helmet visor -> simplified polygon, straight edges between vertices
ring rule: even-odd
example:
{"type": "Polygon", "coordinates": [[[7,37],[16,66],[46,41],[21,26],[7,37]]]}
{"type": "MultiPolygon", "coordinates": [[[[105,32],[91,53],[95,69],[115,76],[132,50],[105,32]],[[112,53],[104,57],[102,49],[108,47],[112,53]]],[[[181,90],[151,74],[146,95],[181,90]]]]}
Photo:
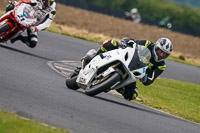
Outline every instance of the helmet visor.
{"type": "Polygon", "coordinates": [[[158,57],[158,60],[162,60],[166,59],[169,55],[169,54],[163,51],[158,47],[156,47],[155,50],[158,57]]]}

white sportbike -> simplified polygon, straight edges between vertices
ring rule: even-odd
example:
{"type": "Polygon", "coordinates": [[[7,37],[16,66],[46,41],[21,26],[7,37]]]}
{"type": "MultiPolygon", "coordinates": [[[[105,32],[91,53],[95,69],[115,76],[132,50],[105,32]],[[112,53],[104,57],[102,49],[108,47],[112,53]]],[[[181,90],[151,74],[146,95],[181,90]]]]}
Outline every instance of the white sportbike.
{"type": "Polygon", "coordinates": [[[85,94],[90,96],[94,96],[102,92],[108,92],[108,91],[121,88],[134,82],[136,82],[137,79],[141,79],[145,76],[146,70],[148,67],[149,61],[151,57],[151,53],[148,48],[144,46],[138,45],[135,43],[131,46],[129,46],[125,48],[121,48],[102,53],[96,56],[91,60],[89,64],[88,64],[77,73],[77,72],[72,73],[66,80],[66,86],[70,89],[76,90],[77,89],[81,88],[85,90],[85,94]]]}

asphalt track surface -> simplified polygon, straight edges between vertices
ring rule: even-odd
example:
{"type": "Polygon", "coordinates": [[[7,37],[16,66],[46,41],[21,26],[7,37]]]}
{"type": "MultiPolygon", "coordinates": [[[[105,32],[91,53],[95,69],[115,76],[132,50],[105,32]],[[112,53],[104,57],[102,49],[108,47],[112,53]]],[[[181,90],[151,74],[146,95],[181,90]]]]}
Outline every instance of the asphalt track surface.
{"type": "MultiPolygon", "coordinates": [[[[1,63],[0,68],[0,110],[13,111],[22,116],[28,118],[71,131],[74,133],[127,133],[131,132],[138,133],[199,133],[200,129],[200,125],[163,113],[142,105],[138,104],[134,102],[130,102],[110,94],[106,93],[102,93],[94,97],[87,96],[80,90],[76,91],[70,90],[65,87],[65,80],[62,75],[58,74],[47,65],[47,61],[72,60],[78,61],[89,49],[98,47],[99,45],[85,41],[69,37],[47,32],[41,32],[39,38],[39,44],[34,50],[27,47],[19,42],[14,45],[7,43],[9,44],[0,45],[0,59],[1,63]]],[[[166,71],[163,75],[163,77],[177,79],[200,84],[200,69],[198,68],[167,61],[168,66],[166,71]]]]}

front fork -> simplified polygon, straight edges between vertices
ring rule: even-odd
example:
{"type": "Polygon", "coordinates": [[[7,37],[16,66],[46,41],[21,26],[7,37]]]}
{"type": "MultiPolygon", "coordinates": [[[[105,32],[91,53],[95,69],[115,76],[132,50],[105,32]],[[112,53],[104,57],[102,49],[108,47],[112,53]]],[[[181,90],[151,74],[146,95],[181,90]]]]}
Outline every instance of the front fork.
{"type": "Polygon", "coordinates": [[[7,23],[8,24],[10,28],[3,32],[0,37],[1,37],[1,39],[5,37],[14,31],[16,28],[15,24],[10,20],[8,19],[3,20],[1,23],[0,21],[0,26],[1,26],[7,23]]]}
{"type": "Polygon", "coordinates": [[[81,64],[81,69],[84,69],[85,67],[85,63],[84,59],[82,59],[81,64]]]}

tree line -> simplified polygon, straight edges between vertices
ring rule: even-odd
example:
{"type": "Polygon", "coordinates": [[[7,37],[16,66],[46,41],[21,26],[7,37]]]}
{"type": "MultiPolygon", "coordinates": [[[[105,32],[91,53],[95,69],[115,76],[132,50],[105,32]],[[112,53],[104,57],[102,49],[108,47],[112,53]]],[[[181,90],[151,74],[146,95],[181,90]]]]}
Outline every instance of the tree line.
{"type": "Polygon", "coordinates": [[[174,3],[167,2],[166,0],[81,0],[79,1],[86,2],[99,6],[103,7],[108,8],[114,9],[120,11],[125,11],[129,10],[133,8],[137,8],[142,17],[152,20],[156,21],[160,21],[163,17],[168,16],[171,18],[171,21],[173,25],[176,25],[182,27],[186,29],[189,29],[195,32],[200,33],[200,9],[190,6],[186,5],[182,5],[174,3]]]}
{"type": "Polygon", "coordinates": [[[178,2],[176,3],[186,4],[198,7],[200,7],[200,1],[196,0],[168,0],[166,1],[178,2]]]}

